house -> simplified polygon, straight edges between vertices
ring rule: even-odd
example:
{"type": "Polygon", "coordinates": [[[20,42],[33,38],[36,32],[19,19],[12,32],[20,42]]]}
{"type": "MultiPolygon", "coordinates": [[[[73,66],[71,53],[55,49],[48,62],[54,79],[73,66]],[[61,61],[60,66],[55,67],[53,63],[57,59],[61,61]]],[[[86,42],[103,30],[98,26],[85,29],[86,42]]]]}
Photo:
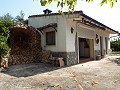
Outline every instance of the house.
{"type": "Polygon", "coordinates": [[[103,24],[88,16],[81,11],[75,11],[74,13],[70,13],[64,12],[64,15],[62,15],[58,13],[52,13],[50,10],[46,9],[45,11],[44,9],[44,14],[39,15],[35,15],[29,16],[28,21],[29,25],[34,27],[38,29],[41,33],[41,43],[42,49],[47,50],[51,50],[54,57],[63,57],[66,65],[72,65],[81,62],[82,59],[89,60],[85,58],[93,59],[96,59],[97,56],[105,57],[103,56],[108,55],[111,53],[109,36],[110,34],[114,34],[118,33],[118,32],[103,24]]]}

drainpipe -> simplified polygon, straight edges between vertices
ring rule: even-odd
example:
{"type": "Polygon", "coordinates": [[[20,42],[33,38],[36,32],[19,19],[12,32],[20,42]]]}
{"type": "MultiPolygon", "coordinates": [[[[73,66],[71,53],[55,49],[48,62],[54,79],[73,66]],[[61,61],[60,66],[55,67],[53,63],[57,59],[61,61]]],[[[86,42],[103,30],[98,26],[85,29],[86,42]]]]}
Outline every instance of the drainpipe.
{"type": "Polygon", "coordinates": [[[77,47],[75,48],[77,52],[77,56],[78,62],[79,64],[79,44],[78,46],[79,42],[78,35],[77,25],[78,23],[76,21],[76,34],[75,39],[76,37],[76,42],[77,46],[76,44],[77,47]]]}

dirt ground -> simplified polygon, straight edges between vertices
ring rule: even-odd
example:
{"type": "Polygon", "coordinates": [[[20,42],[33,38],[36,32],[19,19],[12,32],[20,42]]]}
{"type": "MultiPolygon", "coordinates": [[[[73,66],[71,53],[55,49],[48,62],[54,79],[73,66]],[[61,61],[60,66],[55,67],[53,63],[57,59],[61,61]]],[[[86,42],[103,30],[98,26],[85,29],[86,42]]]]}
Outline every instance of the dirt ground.
{"type": "Polygon", "coordinates": [[[53,67],[49,65],[41,63],[33,64],[18,65],[10,66],[7,72],[1,73],[0,74],[0,90],[120,90],[120,65],[119,60],[120,62],[120,56],[110,56],[108,57],[98,61],[97,60],[79,64],[68,67],[63,67],[61,68],[57,67],[53,67]]]}

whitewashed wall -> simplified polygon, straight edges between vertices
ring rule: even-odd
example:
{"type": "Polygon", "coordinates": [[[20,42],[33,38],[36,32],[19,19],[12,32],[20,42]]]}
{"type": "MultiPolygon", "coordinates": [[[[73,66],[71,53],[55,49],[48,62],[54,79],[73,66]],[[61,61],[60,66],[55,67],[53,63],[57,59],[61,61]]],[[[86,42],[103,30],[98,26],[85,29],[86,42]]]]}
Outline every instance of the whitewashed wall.
{"type": "Polygon", "coordinates": [[[57,26],[56,39],[56,45],[46,45],[46,40],[45,35],[46,37],[45,32],[51,31],[49,30],[53,30],[52,28],[48,28],[47,31],[46,29],[43,35],[41,33],[41,41],[42,47],[43,49],[48,50],[59,52],[74,51],[74,45],[69,43],[73,43],[68,41],[71,41],[71,39],[74,39],[74,35],[70,36],[69,35],[71,32],[69,28],[68,26],[67,28],[68,23],[67,22],[67,18],[73,18],[71,19],[79,17],[79,14],[75,14],[73,15],[67,15],[63,16],[59,15],[48,16],[36,17],[32,17],[28,19],[29,25],[30,25],[36,28],[44,26],[51,23],[57,23],[58,27],[57,26]],[[71,38],[66,37],[68,36],[71,38]],[[70,45],[72,46],[69,46],[70,45]]]}
{"type": "MultiPolygon", "coordinates": [[[[57,26],[56,39],[56,45],[48,45],[48,46],[46,45],[45,32],[47,32],[51,30],[55,30],[52,28],[50,28],[46,29],[43,35],[41,33],[41,40],[42,48],[46,50],[49,50],[59,52],[75,52],[75,37],[77,31],[78,38],[79,37],[91,39],[95,40],[94,41],[94,50],[100,50],[100,43],[97,45],[96,46],[95,39],[97,33],[100,39],[100,36],[103,36],[103,49],[105,49],[105,37],[109,37],[109,33],[101,30],[96,30],[98,29],[92,28],[90,27],[77,22],[73,21],[73,18],[78,18],[78,15],[68,15],[64,16],[58,15],[54,15],[52,16],[48,16],[36,17],[32,17],[28,19],[29,25],[30,25],[36,28],[44,26],[51,23],[57,23],[58,27],[57,26]],[[74,30],[72,34],[71,32],[71,26],[74,30]]],[[[110,42],[108,42],[108,49],[110,49],[110,42]]]]}
{"type": "MultiPolygon", "coordinates": [[[[105,45],[105,37],[109,38],[109,33],[106,32],[102,30],[95,30],[95,32],[94,32],[94,37],[96,37],[96,33],[98,36],[99,37],[99,40],[100,40],[100,36],[102,36],[103,37],[103,49],[106,50],[106,45],[105,45]]],[[[97,44],[96,43],[94,43],[94,48],[95,50],[100,50],[100,43],[97,44]]],[[[108,41],[108,49],[110,49],[110,42],[108,41]]],[[[94,42],[95,42],[95,39],[94,39],[94,42]]],[[[100,41],[99,41],[100,42],[100,41]]]]}
{"type": "Polygon", "coordinates": [[[77,26],[78,37],[92,39],[94,39],[94,30],[95,32],[94,28],[88,27],[87,26],[80,23],[78,23],[77,26]]]}
{"type": "Polygon", "coordinates": [[[76,22],[73,22],[73,18],[71,21],[71,19],[67,19],[69,20],[66,20],[67,25],[66,30],[66,51],[69,52],[75,52],[75,43],[76,29],[76,22]],[[73,31],[73,33],[71,33],[71,28],[75,29],[73,31]]]}
{"type": "Polygon", "coordinates": [[[36,28],[44,26],[51,23],[57,23],[58,27],[56,28],[57,30],[55,37],[56,37],[56,45],[46,45],[46,40],[45,35],[46,37],[45,32],[51,31],[49,30],[55,30],[52,28],[46,28],[48,29],[44,30],[44,34],[41,34],[41,42],[42,48],[46,50],[56,51],[59,52],[57,51],[61,52],[65,52],[66,50],[66,27],[65,23],[66,25],[65,21],[66,22],[64,17],[63,17],[59,15],[55,16],[57,15],[53,16],[50,16],[36,17],[29,18],[29,25],[34,26],[36,28]]]}
{"type": "MultiPolygon", "coordinates": [[[[94,41],[94,50],[100,50],[100,43],[96,44],[95,40],[96,36],[97,33],[98,36],[100,41],[100,36],[104,37],[103,38],[103,50],[106,50],[105,39],[105,37],[109,38],[109,33],[105,31],[101,30],[98,30],[98,28],[93,28],[80,23],[78,23],[74,21],[72,20],[74,19],[68,19],[67,21],[66,38],[67,39],[66,44],[66,50],[69,52],[75,51],[75,36],[77,31],[77,35],[79,39],[79,37],[84,38],[93,39],[94,41]],[[74,28],[74,32],[72,34],[70,28],[73,27],[74,28]]],[[[110,49],[110,43],[108,40],[108,49],[110,49]]]]}

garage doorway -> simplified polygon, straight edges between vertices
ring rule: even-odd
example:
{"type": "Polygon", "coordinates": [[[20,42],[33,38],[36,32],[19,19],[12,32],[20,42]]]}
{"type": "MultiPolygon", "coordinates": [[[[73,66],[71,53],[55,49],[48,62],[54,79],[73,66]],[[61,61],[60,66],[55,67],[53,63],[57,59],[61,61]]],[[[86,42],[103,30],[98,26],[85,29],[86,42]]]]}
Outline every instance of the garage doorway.
{"type": "Polygon", "coordinates": [[[79,38],[79,61],[81,62],[83,60],[87,60],[91,58],[93,59],[94,55],[94,46],[93,39],[81,38],[79,38]]]}

